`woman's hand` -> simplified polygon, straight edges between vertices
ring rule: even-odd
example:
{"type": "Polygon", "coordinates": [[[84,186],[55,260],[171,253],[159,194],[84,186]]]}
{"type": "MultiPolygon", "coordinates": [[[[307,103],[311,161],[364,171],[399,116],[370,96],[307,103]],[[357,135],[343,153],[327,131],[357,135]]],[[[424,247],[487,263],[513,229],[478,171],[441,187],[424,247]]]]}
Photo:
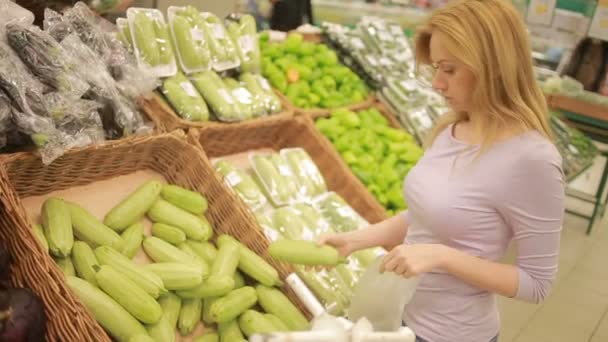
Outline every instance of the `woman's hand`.
{"type": "Polygon", "coordinates": [[[324,234],[319,237],[318,242],[319,245],[328,245],[334,247],[342,256],[347,257],[351,254],[357,250],[355,246],[354,240],[352,236],[348,233],[338,233],[336,234],[324,234]]]}
{"type": "Polygon", "coordinates": [[[384,258],[380,268],[380,272],[393,272],[404,277],[409,278],[432,270],[443,266],[445,260],[449,250],[445,245],[437,244],[417,244],[413,245],[405,244],[401,244],[391,250],[384,258]]]}

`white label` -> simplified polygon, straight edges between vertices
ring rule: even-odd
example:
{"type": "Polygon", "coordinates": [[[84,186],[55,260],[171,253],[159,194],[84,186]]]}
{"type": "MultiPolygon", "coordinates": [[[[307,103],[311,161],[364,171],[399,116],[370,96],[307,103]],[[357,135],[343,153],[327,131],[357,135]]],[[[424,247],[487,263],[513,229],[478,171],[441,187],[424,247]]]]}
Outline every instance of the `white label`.
{"type": "Polygon", "coordinates": [[[230,95],[226,89],[222,88],[218,89],[218,91],[219,95],[224,98],[224,100],[230,104],[234,104],[234,100],[232,96],[230,95]]]}
{"type": "Polygon", "coordinates": [[[246,104],[251,104],[252,102],[252,96],[250,92],[246,89],[242,87],[240,87],[232,90],[232,94],[235,99],[237,99],[238,102],[246,104]]]}
{"type": "Polygon", "coordinates": [[[608,0],[599,0],[595,13],[589,28],[588,36],[608,41],[608,0]]]}
{"type": "Polygon", "coordinates": [[[240,175],[236,172],[232,172],[228,174],[227,174],[225,178],[226,182],[232,187],[234,187],[241,183],[242,179],[240,175]]]}
{"type": "Polygon", "coordinates": [[[281,175],[290,177],[293,176],[292,170],[287,166],[285,165],[278,165],[279,172],[281,175]]]}
{"type": "Polygon", "coordinates": [[[191,97],[198,97],[198,93],[194,86],[189,82],[181,82],[180,85],[183,90],[191,97]]]}
{"type": "Polygon", "coordinates": [[[190,30],[191,35],[192,39],[196,42],[201,42],[205,40],[204,33],[202,30],[196,27],[190,30]]]}
{"type": "Polygon", "coordinates": [[[254,50],[255,48],[255,43],[254,38],[250,35],[244,35],[239,38],[239,44],[244,52],[249,52],[254,50]]]}
{"type": "Polygon", "coordinates": [[[536,24],[548,26],[552,23],[556,5],[556,0],[530,0],[528,9],[527,18],[527,22],[530,24],[536,24]]]}
{"type": "Polygon", "coordinates": [[[267,91],[271,91],[271,87],[268,81],[264,78],[260,76],[258,76],[258,79],[260,84],[263,89],[267,91]]]}
{"type": "Polygon", "coordinates": [[[212,26],[213,36],[219,39],[223,39],[225,38],[225,34],[224,27],[220,24],[213,24],[212,26]]]}
{"type": "Polygon", "coordinates": [[[363,49],[365,48],[365,44],[364,43],[361,39],[357,37],[353,37],[351,40],[351,44],[357,49],[363,49]]]}
{"type": "Polygon", "coordinates": [[[400,82],[400,84],[406,91],[411,92],[417,90],[418,88],[416,80],[415,80],[409,79],[411,80],[404,80],[400,82]]]}
{"type": "Polygon", "coordinates": [[[574,145],[570,144],[569,143],[568,148],[573,154],[579,154],[579,151],[574,145]]]}

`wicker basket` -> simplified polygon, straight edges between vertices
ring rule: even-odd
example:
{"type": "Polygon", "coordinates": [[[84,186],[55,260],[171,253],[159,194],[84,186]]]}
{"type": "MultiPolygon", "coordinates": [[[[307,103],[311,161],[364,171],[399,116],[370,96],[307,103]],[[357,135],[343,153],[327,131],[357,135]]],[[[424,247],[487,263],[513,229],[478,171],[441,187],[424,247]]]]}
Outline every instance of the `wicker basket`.
{"type": "MultiPolygon", "coordinates": [[[[162,126],[169,132],[178,129],[198,128],[209,127],[220,127],[237,126],[242,125],[249,121],[230,123],[216,122],[212,121],[202,122],[195,122],[184,119],[180,117],[160,94],[155,92],[143,103],[143,108],[147,115],[162,123],[162,126]]],[[[280,97],[283,107],[283,111],[275,114],[254,119],[251,121],[258,122],[263,122],[272,121],[282,117],[291,117],[293,114],[293,109],[291,105],[283,101],[283,97],[280,97]]]]}
{"type": "MultiPolygon", "coordinates": [[[[174,133],[148,137],[136,138],[95,147],[70,151],[50,165],[45,167],[35,155],[24,153],[12,155],[0,160],[0,184],[2,191],[0,198],[4,206],[0,218],[0,236],[7,242],[9,250],[16,261],[13,267],[15,283],[29,286],[44,299],[49,319],[48,341],[110,341],[108,336],[69,290],[60,271],[50,256],[38,246],[30,228],[30,223],[23,202],[24,198],[48,194],[52,192],[103,181],[145,170],[151,170],[163,176],[167,181],[205,194],[209,201],[209,208],[206,215],[217,234],[239,232],[238,237],[250,247],[262,238],[245,207],[231,190],[225,186],[201,151],[192,144],[187,142],[185,134],[179,131],[174,133]]],[[[290,293],[292,300],[303,310],[301,303],[290,293]]],[[[287,270],[279,269],[284,276],[287,270]]]]}
{"type": "Polygon", "coordinates": [[[292,147],[302,147],[307,151],[323,175],[330,190],[339,194],[359,213],[369,222],[374,223],[381,221],[386,218],[386,212],[351,171],[327,139],[319,132],[315,128],[311,120],[305,117],[294,117],[263,123],[251,123],[247,125],[231,128],[218,129],[212,128],[205,128],[191,133],[197,135],[200,144],[207,155],[211,158],[221,157],[248,151],[269,148],[275,150],[292,147]]]}

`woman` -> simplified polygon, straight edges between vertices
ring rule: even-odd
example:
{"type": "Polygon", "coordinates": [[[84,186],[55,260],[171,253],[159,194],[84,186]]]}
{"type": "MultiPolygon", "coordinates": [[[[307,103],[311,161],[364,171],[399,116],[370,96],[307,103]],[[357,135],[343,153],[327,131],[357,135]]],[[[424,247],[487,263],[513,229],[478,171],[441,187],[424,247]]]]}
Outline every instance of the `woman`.
{"type": "Polygon", "coordinates": [[[389,251],[380,268],[406,277],[421,276],[415,296],[404,310],[403,321],[419,336],[419,341],[440,342],[481,342],[496,341],[500,326],[500,321],[495,294],[535,303],[541,302],[548,294],[556,274],[565,196],[560,154],[550,140],[546,103],[534,76],[531,54],[524,24],[516,11],[506,0],[462,0],[436,11],[420,29],[416,41],[417,63],[433,65],[435,71],[433,87],[444,95],[452,111],[439,123],[424,155],[405,180],[404,191],[409,211],[359,231],[322,237],[319,243],[333,245],[344,255],[373,246],[384,246],[389,251]],[[515,243],[518,255],[515,265],[499,263],[511,241],[515,243]]]}

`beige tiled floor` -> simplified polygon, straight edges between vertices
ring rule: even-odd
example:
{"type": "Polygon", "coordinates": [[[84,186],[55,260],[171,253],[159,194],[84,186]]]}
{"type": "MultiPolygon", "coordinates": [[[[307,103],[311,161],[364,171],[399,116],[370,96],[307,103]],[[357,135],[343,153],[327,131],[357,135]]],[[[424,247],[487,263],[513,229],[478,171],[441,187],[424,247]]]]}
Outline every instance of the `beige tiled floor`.
{"type": "MultiPolygon", "coordinates": [[[[566,215],[562,234],[558,277],[551,293],[543,304],[535,305],[504,298],[499,299],[502,321],[500,342],[608,342],[608,212],[602,221],[596,223],[591,235],[586,235],[587,220],[576,216],[566,215]]],[[[577,188],[586,191],[593,188],[594,180],[597,180],[597,170],[592,170],[591,176],[586,176],[575,184],[577,188]]],[[[581,210],[590,208],[577,203],[569,203],[568,207],[581,210]]],[[[515,253],[511,252],[505,259],[513,260],[515,253]]]]}

